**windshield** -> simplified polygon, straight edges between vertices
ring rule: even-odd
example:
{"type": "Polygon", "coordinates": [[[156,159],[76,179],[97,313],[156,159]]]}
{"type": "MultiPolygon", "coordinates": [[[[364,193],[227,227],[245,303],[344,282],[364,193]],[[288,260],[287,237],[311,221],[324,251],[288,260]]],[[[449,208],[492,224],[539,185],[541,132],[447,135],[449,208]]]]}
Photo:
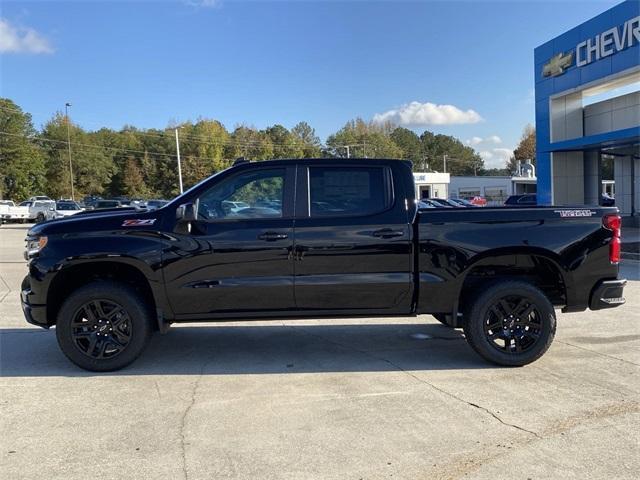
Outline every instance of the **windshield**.
{"type": "Polygon", "coordinates": [[[121,204],[117,201],[100,201],[96,203],[96,208],[112,208],[117,207],[121,204]]]}
{"type": "Polygon", "coordinates": [[[73,203],[58,203],[56,208],[58,209],[56,210],[79,210],[79,208],[77,204],[73,203]]]}

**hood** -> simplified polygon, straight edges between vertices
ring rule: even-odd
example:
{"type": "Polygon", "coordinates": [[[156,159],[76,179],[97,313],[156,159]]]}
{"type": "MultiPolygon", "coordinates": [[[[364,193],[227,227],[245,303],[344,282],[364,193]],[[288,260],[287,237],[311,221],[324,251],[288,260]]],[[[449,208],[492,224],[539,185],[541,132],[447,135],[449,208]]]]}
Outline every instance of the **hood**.
{"type": "Polygon", "coordinates": [[[30,229],[27,235],[48,235],[119,230],[128,229],[152,228],[157,229],[160,222],[160,214],[156,211],[137,210],[133,208],[117,208],[101,210],[81,212],[40,223],[30,229]],[[138,222],[145,219],[146,223],[138,222]]]}

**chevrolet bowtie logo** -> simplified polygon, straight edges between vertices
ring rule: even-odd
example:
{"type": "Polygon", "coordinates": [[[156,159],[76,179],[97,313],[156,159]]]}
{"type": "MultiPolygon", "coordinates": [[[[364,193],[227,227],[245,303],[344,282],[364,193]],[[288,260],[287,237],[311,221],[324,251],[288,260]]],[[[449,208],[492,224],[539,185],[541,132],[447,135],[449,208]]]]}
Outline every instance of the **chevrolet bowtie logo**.
{"type": "Polygon", "coordinates": [[[566,53],[560,53],[552,57],[543,67],[543,76],[548,77],[552,76],[554,77],[562,74],[572,65],[574,52],[572,51],[566,53]]]}

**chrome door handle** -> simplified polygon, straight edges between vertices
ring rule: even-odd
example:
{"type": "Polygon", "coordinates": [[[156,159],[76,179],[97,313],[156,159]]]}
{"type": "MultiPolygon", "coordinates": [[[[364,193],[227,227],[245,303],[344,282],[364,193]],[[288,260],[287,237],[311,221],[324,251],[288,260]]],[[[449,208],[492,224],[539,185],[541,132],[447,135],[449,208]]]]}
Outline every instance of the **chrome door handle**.
{"type": "Polygon", "coordinates": [[[288,234],[270,231],[260,234],[258,237],[259,240],[269,241],[273,241],[286,239],[288,238],[288,234]]]}
{"type": "Polygon", "coordinates": [[[386,228],[372,232],[372,236],[380,238],[385,238],[400,237],[404,235],[404,232],[390,229],[391,228],[386,228]]]}

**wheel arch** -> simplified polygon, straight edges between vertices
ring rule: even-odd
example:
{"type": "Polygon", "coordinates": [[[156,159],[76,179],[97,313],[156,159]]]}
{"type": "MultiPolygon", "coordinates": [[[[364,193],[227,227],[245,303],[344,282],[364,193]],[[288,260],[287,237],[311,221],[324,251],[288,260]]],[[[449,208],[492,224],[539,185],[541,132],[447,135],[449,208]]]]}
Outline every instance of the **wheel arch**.
{"type": "Polygon", "coordinates": [[[125,259],[92,259],[88,261],[78,261],[62,265],[52,280],[47,291],[47,317],[51,325],[55,323],[60,308],[69,294],[78,288],[92,281],[106,279],[129,285],[138,292],[149,305],[151,311],[157,318],[157,325],[161,330],[164,325],[164,311],[166,310],[161,293],[158,289],[162,287],[154,282],[150,282],[148,277],[138,265],[125,259]]]}
{"type": "Polygon", "coordinates": [[[562,266],[559,256],[551,251],[538,248],[510,248],[484,252],[471,262],[461,278],[453,318],[458,319],[458,313],[462,313],[467,305],[471,302],[476,295],[479,288],[483,288],[487,283],[502,280],[521,280],[532,284],[539,288],[549,299],[554,306],[562,306],[567,305],[573,285],[571,275],[562,266]]]}

